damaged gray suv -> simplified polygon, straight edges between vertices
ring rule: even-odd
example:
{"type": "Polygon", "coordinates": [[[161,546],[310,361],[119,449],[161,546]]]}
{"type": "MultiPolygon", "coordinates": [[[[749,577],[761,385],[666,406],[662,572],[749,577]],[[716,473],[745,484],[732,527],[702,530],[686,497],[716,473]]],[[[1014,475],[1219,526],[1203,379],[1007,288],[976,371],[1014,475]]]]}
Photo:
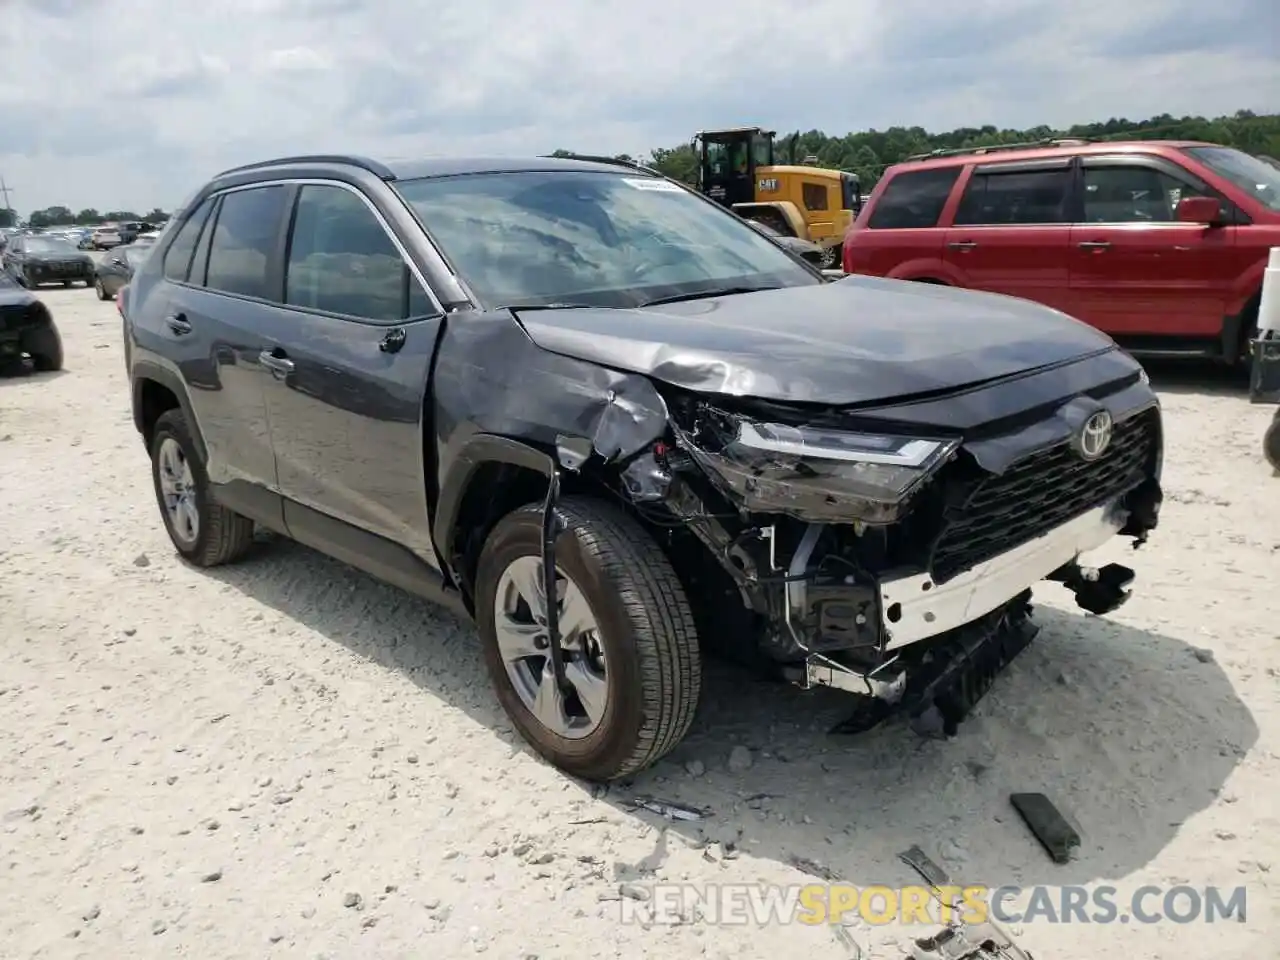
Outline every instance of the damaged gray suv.
{"type": "Polygon", "coordinates": [[[150,454],[158,509],[179,555],[202,567],[245,556],[258,526],[295,539],[474,620],[497,698],[528,743],[562,770],[591,779],[618,779],[652,764],[679,743],[697,710],[704,652],[716,650],[803,686],[848,690],[853,731],[900,713],[925,732],[949,733],[998,672],[1032,637],[1030,588],[1044,579],[1063,583],[1089,612],[1104,614],[1126,600],[1134,572],[1120,565],[1085,568],[1080,555],[1120,535],[1140,545],[1158,522],[1162,444],[1160,408],[1140,366],[1095,329],[1030,301],[861,276],[831,281],[729,212],[645,168],[577,159],[419,161],[388,165],[352,156],[286,157],[226,171],[202,188],[176,217],[121,299],[134,419],[150,454]]]}

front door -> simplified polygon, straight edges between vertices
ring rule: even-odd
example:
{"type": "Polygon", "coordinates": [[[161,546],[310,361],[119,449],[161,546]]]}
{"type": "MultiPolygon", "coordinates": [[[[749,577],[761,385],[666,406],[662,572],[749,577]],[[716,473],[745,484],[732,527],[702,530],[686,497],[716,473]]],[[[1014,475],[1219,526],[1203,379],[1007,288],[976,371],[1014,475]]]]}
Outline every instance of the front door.
{"type": "Polygon", "coordinates": [[[966,288],[1020,297],[1071,313],[1075,307],[1069,289],[1070,202],[1072,179],[1070,160],[1060,160],[988,164],[977,167],[971,173],[946,236],[946,261],[966,288]]]}
{"type": "Polygon", "coordinates": [[[1219,338],[1239,268],[1236,264],[1237,227],[1181,223],[1175,219],[1176,204],[1184,196],[1217,196],[1212,189],[1191,174],[1158,159],[1142,157],[1091,157],[1084,160],[1081,222],[1073,226],[1071,242],[1071,286],[1079,305],[1079,317],[1110,334],[1124,336],[1219,338]]]}
{"type": "Polygon", "coordinates": [[[443,314],[408,265],[401,248],[371,202],[353,187],[334,184],[305,184],[299,189],[284,271],[284,298],[267,327],[278,339],[265,348],[262,360],[276,380],[267,387],[268,408],[287,525],[294,502],[411,548],[422,558],[435,563],[427,513],[422,434],[424,399],[443,314]]]}
{"type": "Polygon", "coordinates": [[[703,144],[703,191],[708,197],[728,207],[738,204],[754,202],[756,187],[754,180],[755,165],[748,136],[719,140],[706,140],[703,144]]]}

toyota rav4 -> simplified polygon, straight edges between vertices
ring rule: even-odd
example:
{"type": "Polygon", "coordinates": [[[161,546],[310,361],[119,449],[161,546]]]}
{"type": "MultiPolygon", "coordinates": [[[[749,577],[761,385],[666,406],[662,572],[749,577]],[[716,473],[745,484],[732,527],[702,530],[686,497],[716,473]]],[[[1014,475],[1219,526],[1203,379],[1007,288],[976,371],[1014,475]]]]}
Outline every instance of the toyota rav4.
{"type": "Polygon", "coordinates": [[[592,779],[617,779],[655,762],[683,737],[697,708],[703,650],[722,650],[799,683],[849,690],[855,730],[899,712],[929,731],[949,732],[999,669],[1031,639],[1030,587],[1045,579],[1065,583],[1085,610],[1104,614],[1127,598],[1133,570],[1082,566],[1081,554],[1119,535],[1141,544],[1158,521],[1162,440],[1159,405],[1140,366],[1099,331],[1044,306],[1008,297],[855,276],[832,282],[714,203],[641,167],[565,159],[381,162],[316,155],[229,169],[199,190],[135,273],[122,309],[135,423],[149,451],[158,509],[178,554],[199,567],[231,562],[248,552],[256,525],[295,539],[474,619],[496,695],[523,737],[560,769],[592,779]]]}

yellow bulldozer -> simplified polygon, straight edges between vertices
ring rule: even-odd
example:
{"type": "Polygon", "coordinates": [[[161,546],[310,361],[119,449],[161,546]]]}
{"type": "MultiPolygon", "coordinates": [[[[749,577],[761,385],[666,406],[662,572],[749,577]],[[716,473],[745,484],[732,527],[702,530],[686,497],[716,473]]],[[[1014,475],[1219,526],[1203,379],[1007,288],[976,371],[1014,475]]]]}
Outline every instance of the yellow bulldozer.
{"type": "Polygon", "coordinates": [[[796,162],[797,134],[788,139],[788,163],[776,163],[775,152],[776,132],[757,127],[739,127],[697,132],[692,144],[698,163],[698,187],[701,192],[747,219],[759,221],[786,235],[809,240],[824,248],[823,267],[839,267],[843,237],[861,209],[862,197],[859,181],[852,173],[796,162]]]}

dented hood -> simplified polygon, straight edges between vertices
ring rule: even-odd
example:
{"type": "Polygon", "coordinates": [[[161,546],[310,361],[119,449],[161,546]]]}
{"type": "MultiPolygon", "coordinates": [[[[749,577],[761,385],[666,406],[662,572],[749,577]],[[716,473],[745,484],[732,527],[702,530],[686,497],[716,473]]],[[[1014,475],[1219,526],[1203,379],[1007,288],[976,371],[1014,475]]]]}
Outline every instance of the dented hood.
{"type": "Polygon", "coordinates": [[[537,346],[552,352],[655,378],[692,391],[800,403],[851,405],[955,388],[1065,362],[1115,347],[1111,338],[1059,312],[1025,300],[934,285],[852,276],[833,283],[735,295],[638,309],[576,308],[520,312],[519,320],[537,346]]]}

